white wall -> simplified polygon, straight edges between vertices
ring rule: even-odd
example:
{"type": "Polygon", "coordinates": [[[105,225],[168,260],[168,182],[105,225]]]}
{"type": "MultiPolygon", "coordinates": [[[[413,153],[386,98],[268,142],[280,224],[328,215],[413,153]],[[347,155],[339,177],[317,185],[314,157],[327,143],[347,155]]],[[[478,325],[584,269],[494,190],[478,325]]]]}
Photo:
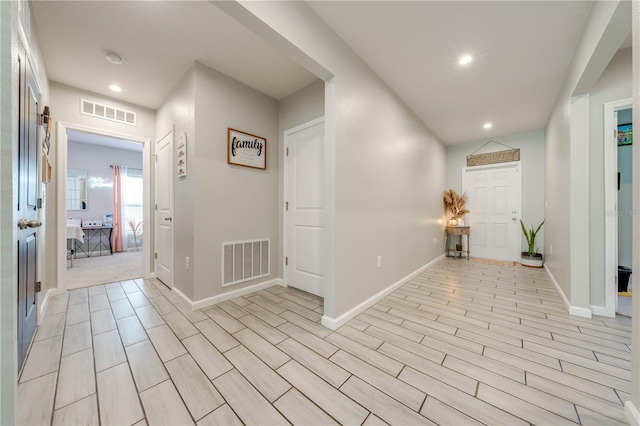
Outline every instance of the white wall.
{"type": "MultiPolygon", "coordinates": [[[[278,277],[277,259],[280,248],[279,220],[280,208],[278,204],[279,184],[278,105],[277,101],[219,72],[196,62],[195,67],[195,139],[197,155],[194,162],[189,164],[189,168],[195,167],[194,196],[194,246],[192,263],[194,270],[194,300],[200,300],[278,277]],[[248,240],[271,238],[271,255],[270,276],[227,287],[221,288],[221,246],[223,242],[248,240]],[[267,138],[267,170],[261,170],[227,164],[227,131],[229,127],[267,138]]],[[[176,269],[184,268],[185,260],[177,258],[176,269]]]]}
{"type": "Polygon", "coordinates": [[[597,82],[629,31],[630,25],[630,2],[595,2],[586,23],[545,130],[545,192],[547,200],[545,241],[546,266],[571,304],[578,308],[570,312],[590,316],[590,286],[588,272],[585,279],[572,271],[584,270],[585,259],[589,257],[589,235],[590,221],[586,221],[586,226],[577,226],[590,216],[589,179],[588,174],[591,165],[589,135],[589,109],[581,107],[584,102],[572,102],[572,98],[589,92],[597,82]],[[572,120],[572,107],[586,110],[586,124],[577,122],[575,112],[572,120]],[[580,128],[587,138],[579,138],[577,132],[571,133],[572,123],[576,130],[580,128]],[[586,179],[570,179],[586,173],[586,179]],[[569,232],[573,226],[574,232],[569,232]],[[580,254],[580,249],[586,253],[580,254]]]}
{"type": "MultiPolygon", "coordinates": [[[[620,186],[618,194],[618,264],[632,268],[632,262],[633,236],[632,233],[632,219],[633,207],[632,203],[633,197],[632,186],[633,172],[632,168],[633,164],[633,145],[623,145],[617,147],[618,155],[618,171],[620,174],[620,186]]],[[[627,124],[632,123],[632,109],[618,111],[618,124],[627,124]]]]}
{"type": "MultiPolygon", "coordinates": [[[[627,48],[617,52],[597,82],[590,91],[590,149],[589,182],[590,197],[589,212],[590,260],[589,264],[591,305],[598,306],[605,306],[605,254],[607,249],[605,241],[604,156],[604,103],[632,97],[632,48],[627,48]]],[[[627,266],[630,266],[630,254],[627,266]]],[[[629,216],[629,230],[631,224],[629,216]]]]}
{"type": "Polygon", "coordinates": [[[283,49],[305,67],[330,82],[325,100],[325,166],[326,188],[335,188],[335,195],[326,199],[329,240],[329,252],[324,324],[339,322],[341,316],[441,255],[443,232],[441,196],[446,184],[446,148],[393,91],[303,2],[280,2],[267,4],[259,2],[234,3],[220,2],[218,6],[271,42],[283,49]],[[382,268],[376,268],[376,257],[382,255],[382,268]],[[434,246],[434,238],[440,239],[434,246]]]}
{"type": "MultiPolygon", "coordinates": [[[[520,149],[520,157],[522,164],[522,207],[521,218],[527,227],[536,226],[545,220],[544,209],[545,144],[544,131],[540,131],[518,134],[500,138],[494,138],[495,141],[514,148],[520,149]]],[[[460,193],[462,189],[462,169],[466,167],[466,157],[478,149],[488,141],[484,139],[480,141],[467,144],[449,146],[447,150],[447,189],[451,188],[460,193]]],[[[483,153],[499,151],[509,149],[503,146],[491,143],[477,153],[483,153]]],[[[536,239],[539,244],[541,253],[543,253],[545,228],[544,226],[536,239]]],[[[523,237],[522,250],[526,250],[526,241],[523,237]]]]}
{"type": "MultiPolygon", "coordinates": [[[[67,169],[83,170],[87,171],[87,179],[94,177],[104,179],[104,182],[113,184],[113,170],[109,165],[123,165],[131,168],[142,169],[142,152],[95,145],[74,141],[68,141],[67,169]]],[[[113,186],[95,187],[87,184],[87,210],[67,210],[67,218],[80,218],[84,220],[103,220],[104,214],[113,214],[113,186]]]]}
{"type": "MultiPolygon", "coordinates": [[[[318,80],[295,93],[283,99],[279,103],[279,147],[280,153],[278,167],[280,171],[279,182],[279,206],[283,206],[284,200],[284,166],[283,162],[284,132],[297,126],[308,122],[324,115],[324,110],[325,84],[322,80],[318,80]]],[[[277,277],[283,277],[283,259],[284,255],[282,249],[278,251],[278,259],[277,263],[278,273],[277,277]]],[[[278,235],[284,235],[283,226],[283,215],[280,215],[278,235]]]]}
{"type": "Polygon", "coordinates": [[[196,176],[198,172],[195,168],[196,149],[195,130],[195,86],[194,67],[191,67],[185,74],[157,111],[156,134],[159,138],[167,133],[175,124],[175,141],[182,132],[186,134],[188,175],[178,179],[174,174],[174,218],[173,222],[174,230],[174,286],[189,298],[193,300],[193,270],[198,266],[194,264],[189,272],[184,268],[186,255],[193,259],[194,235],[199,229],[194,227],[194,188],[196,176]]]}

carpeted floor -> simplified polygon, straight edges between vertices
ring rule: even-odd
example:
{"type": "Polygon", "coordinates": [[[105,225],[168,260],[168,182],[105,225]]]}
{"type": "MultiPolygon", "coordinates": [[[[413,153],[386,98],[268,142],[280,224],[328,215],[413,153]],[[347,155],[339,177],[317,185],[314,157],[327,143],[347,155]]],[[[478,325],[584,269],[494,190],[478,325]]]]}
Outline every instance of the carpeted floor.
{"type": "Polygon", "coordinates": [[[136,252],[122,252],[111,255],[80,258],[74,259],[72,269],[68,260],[67,262],[67,289],[73,289],[127,280],[142,277],[143,272],[142,255],[142,251],[136,252]]]}

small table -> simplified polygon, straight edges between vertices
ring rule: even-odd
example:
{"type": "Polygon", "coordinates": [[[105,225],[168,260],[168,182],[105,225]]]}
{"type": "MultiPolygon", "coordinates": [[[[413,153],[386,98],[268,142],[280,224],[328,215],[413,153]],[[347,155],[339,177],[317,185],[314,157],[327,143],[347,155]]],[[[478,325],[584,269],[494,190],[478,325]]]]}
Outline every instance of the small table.
{"type": "Polygon", "coordinates": [[[470,226],[446,226],[446,232],[447,236],[446,251],[447,257],[461,258],[465,252],[468,261],[470,257],[470,226]],[[460,246],[460,251],[455,245],[453,248],[449,247],[449,236],[458,236],[460,241],[459,248],[460,246]],[[466,243],[466,250],[462,250],[462,236],[467,236],[466,243]],[[451,252],[453,252],[453,256],[449,256],[451,252]]]}
{"type": "Polygon", "coordinates": [[[113,254],[111,238],[113,227],[111,226],[102,226],[100,227],[81,227],[86,237],[85,244],[76,244],[76,255],[80,252],[85,254],[88,258],[94,255],[102,255],[102,249],[109,250],[111,255],[113,254]]]}

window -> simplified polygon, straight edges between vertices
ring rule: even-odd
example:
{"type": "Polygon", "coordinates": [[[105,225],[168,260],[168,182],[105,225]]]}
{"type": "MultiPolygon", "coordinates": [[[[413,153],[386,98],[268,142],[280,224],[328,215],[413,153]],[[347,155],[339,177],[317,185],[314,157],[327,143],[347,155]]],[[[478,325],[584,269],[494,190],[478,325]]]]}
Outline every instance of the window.
{"type": "Polygon", "coordinates": [[[123,177],[122,186],[122,195],[123,209],[124,227],[123,231],[124,237],[124,243],[127,249],[132,251],[136,251],[140,249],[142,244],[142,239],[143,227],[142,223],[143,219],[143,183],[142,170],[138,169],[128,168],[126,176],[123,177]],[[131,224],[136,227],[134,236],[134,230],[131,224]]]}

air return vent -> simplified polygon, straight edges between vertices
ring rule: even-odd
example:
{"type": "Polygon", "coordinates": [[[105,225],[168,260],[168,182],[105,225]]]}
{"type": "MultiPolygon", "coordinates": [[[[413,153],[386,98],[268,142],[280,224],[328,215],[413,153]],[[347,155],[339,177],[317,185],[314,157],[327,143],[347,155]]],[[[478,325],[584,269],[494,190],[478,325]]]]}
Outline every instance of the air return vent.
{"type": "Polygon", "coordinates": [[[231,242],[226,242],[222,244],[222,285],[223,287],[270,275],[270,239],[255,240],[231,242]]]}
{"type": "Polygon", "coordinates": [[[137,117],[135,112],[128,111],[114,107],[98,103],[84,99],[81,99],[81,105],[80,110],[81,114],[87,115],[112,121],[120,122],[121,123],[136,126],[137,124],[137,117]]]}

